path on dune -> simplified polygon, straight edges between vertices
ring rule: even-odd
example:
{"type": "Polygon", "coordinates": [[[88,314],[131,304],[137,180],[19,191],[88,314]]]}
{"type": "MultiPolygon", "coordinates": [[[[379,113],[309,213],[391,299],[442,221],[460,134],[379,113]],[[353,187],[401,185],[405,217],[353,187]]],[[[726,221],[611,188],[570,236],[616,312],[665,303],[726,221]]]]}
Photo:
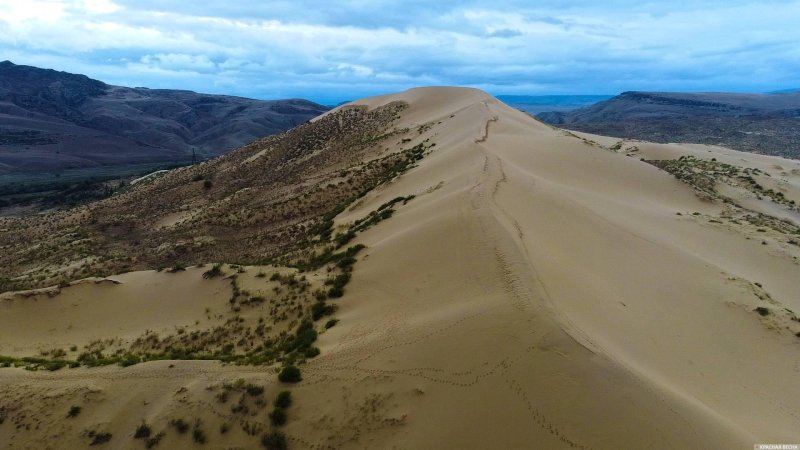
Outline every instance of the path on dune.
{"type": "MultiPolygon", "coordinates": [[[[486,122],[485,134],[480,138],[475,140],[484,155],[485,160],[481,180],[473,188],[472,193],[473,197],[472,204],[481,221],[482,232],[475,240],[493,248],[495,258],[503,274],[503,284],[518,309],[537,315],[556,317],[554,323],[579,345],[594,354],[599,354],[627,372],[644,389],[679,418],[695,436],[699,436],[691,421],[669,406],[669,402],[633,369],[593,340],[591,335],[574,323],[566,313],[553,301],[529,256],[529,251],[524,242],[525,232],[512,213],[502,207],[497,198],[502,187],[509,182],[504,170],[502,157],[490,143],[489,123],[500,121],[498,115],[494,114],[489,104],[483,103],[491,117],[486,122]]],[[[535,419],[538,416],[524,392],[518,389],[522,398],[529,406],[535,419]]],[[[587,448],[582,445],[576,444],[576,448],[587,448]]],[[[509,383],[514,384],[512,380],[506,379],[509,383]]]]}

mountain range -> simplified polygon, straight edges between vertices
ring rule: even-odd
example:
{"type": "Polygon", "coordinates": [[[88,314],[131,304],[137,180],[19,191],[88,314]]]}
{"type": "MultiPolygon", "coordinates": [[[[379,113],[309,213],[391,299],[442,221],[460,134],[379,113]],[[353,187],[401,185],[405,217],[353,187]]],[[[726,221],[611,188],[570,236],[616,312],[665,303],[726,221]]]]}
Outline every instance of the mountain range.
{"type": "Polygon", "coordinates": [[[6,60],[0,63],[0,174],[28,174],[57,173],[74,169],[96,169],[99,174],[104,168],[149,163],[190,164],[194,157],[199,160],[219,155],[263,136],[278,133],[303,123],[325,111],[327,107],[306,100],[296,99],[267,101],[220,95],[211,95],[182,90],[135,88],[110,85],[81,75],[15,64],[6,60]]]}
{"type": "Polygon", "coordinates": [[[740,150],[796,158],[800,158],[800,92],[790,91],[779,93],[755,94],[721,93],[626,92],[607,100],[569,111],[556,111],[539,113],[535,116],[547,123],[574,130],[615,137],[665,143],[672,142],[697,143],[719,145],[740,150]]]}

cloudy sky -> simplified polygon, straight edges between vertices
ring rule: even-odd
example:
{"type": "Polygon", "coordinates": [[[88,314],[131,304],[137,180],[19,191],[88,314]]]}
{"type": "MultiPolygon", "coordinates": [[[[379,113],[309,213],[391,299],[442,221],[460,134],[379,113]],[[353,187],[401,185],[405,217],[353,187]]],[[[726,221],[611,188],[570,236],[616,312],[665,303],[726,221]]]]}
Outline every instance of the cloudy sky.
{"type": "Polygon", "coordinates": [[[179,0],[0,0],[0,60],[86,74],[112,84],[161,88],[180,88],[268,99],[302,97],[330,104],[344,100],[422,85],[462,85],[478,87],[495,94],[614,94],[625,90],[736,91],[765,91],[800,87],[800,1],[698,0],[694,1],[570,0],[526,1],[474,0],[451,1],[351,0],[347,1],[265,0],[191,1],[179,0]]]}

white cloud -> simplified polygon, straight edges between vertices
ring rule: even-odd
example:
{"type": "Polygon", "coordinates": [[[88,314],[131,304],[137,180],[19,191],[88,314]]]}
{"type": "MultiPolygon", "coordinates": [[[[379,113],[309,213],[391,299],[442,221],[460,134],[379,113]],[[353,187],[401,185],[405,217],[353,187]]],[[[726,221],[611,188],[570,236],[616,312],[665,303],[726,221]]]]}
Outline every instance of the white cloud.
{"type": "Polygon", "coordinates": [[[555,0],[546,5],[513,0],[503,5],[489,1],[442,2],[357,1],[328,3],[293,1],[188,2],[144,0],[16,1],[0,0],[0,52],[15,61],[83,72],[111,83],[175,87],[258,96],[312,96],[331,92],[348,98],[423,84],[470,84],[499,93],[571,92],[608,93],[631,89],[667,89],[768,90],[796,84],[799,72],[800,2],[697,1],[687,5],[620,0],[600,3],[583,0],[555,0]]]}

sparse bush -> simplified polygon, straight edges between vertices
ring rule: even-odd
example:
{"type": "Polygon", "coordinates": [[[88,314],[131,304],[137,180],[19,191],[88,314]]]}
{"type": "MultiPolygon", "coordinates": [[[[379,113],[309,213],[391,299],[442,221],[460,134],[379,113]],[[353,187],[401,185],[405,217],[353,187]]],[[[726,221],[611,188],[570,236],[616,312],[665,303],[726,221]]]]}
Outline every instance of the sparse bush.
{"type": "Polygon", "coordinates": [[[207,441],[207,437],[204,431],[199,427],[200,425],[199,420],[195,425],[195,426],[192,432],[192,435],[194,442],[201,444],[205,444],[207,441]]]}
{"type": "Polygon", "coordinates": [[[169,273],[175,273],[183,271],[185,271],[185,267],[183,264],[179,263],[178,263],[167,271],[169,273]]]}
{"type": "Polygon", "coordinates": [[[68,412],[67,416],[71,418],[77,417],[81,412],[82,411],[82,407],[76,405],[72,405],[74,406],[71,406],[68,412]]]}
{"type": "Polygon", "coordinates": [[[106,443],[111,440],[112,434],[108,432],[103,432],[99,433],[95,431],[90,431],[87,436],[91,438],[90,446],[100,445],[106,443]]]}
{"type": "Polygon", "coordinates": [[[160,432],[155,435],[146,439],[145,442],[145,447],[149,449],[156,447],[165,436],[165,432],[160,432]]]}
{"type": "Polygon", "coordinates": [[[204,180],[203,184],[203,188],[207,190],[209,190],[213,185],[212,181],[207,179],[208,180],[204,180]]]}
{"type": "Polygon", "coordinates": [[[766,316],[770,314],[770,312],[769,308],[759,306],[754,309],[755,312],[762,316],[766,316]]]}
{"type": "Polygon", "coordinates": [[[290,365],[283,368],[279,373],[278,378],[280,382],[289,383],[294,383],[298,382],[302,380],[301,375],[300,369],[292,365],[290,365]]]}
{"type": "Polygon", "coordinates": [[[278,431],[271,431],[270,433],[266,434],[262,437],[262,445],[268,450],[286,450],[288,446],[286,438],[284,434],[278,431]]]}
{"type": "Polygon", "coordinates": [[[214,278],[225,274],[222,270],[222,264],[215,264],[211,269],[203,273],[203,278],[208,279],[214,278]]]}
{"type": "Polygon", "coordinates": [[[328,329],[332,328],[334,326],[339,322],[338,319],[329,319],[325,324],[325,328],[328,329]]]}
{"type": "Polygon", "coordinates": [[[281,426],[285,424],[287,420],[287,414],[283,408],[275,408],[269,415],[270,420],[273,426],[281,426]]]}
{"type": "Polygon", "coordinates": [[[288,408],[292,403],[291,391],[281,391],[276,397],[274,403],[275,407],[282,408],[288,408]]]}
{"type": "Polygon", "coordinates": [[[137,428],[134,434],[134,439],[145,439],[151,437],[151,427],[143,421],[137,428]]]}
{"type": "Polygon", "coordinates": [[[252,384],[248,384],[245,390],[249,395],[254,396],[259,396],[263,394],[264,390],[263,386],[259,386],[252,384]]]}
{"type": "Polygon", "coordinates": [[[182,419],[174,419],[170,421],[170,425],[172,425],[180,434],[184,434],[188,431],[190,427],[188,423],[187,423],[182,419]]]}

